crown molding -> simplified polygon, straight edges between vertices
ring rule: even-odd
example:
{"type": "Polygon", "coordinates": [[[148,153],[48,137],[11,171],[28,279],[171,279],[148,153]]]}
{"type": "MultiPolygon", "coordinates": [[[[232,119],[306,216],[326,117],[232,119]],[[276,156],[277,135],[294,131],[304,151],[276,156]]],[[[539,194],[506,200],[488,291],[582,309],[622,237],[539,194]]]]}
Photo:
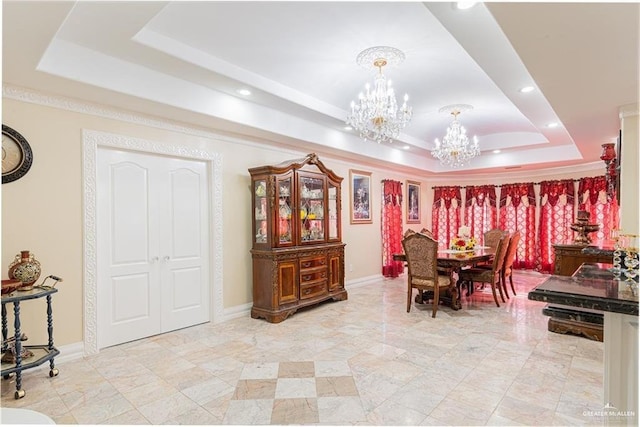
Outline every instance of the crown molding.
{"type": "Polygon", "coordinates": [[[59,95],[53,95],[35,90],[7,84],[2,84],[3,98],[84,114],[95,116],[168,131],[180,133],[197,137],[243,145],[255,148],[267,149],[271,148],[275,151],[296,154],[300,151],[288,150],[283,146],[273,147],[266,140],[262,142],[249,136],[235,137],[225,134],[208,131],[195,127],[183,125],[169,120],[157,118],[116,108],[70,98],[59,95]]]}
{"type": "MultiPolygon", "coordinates": [[[[261,140],[247,135],[236,137],[204,130],[194,127],[182,125],[178,123],[134,113],[119,109],[57,95],[53,95],[34,90],[7,84],[3,84],[3,97],[23,102],[121,121],[204,138],[243,145],[249,147],[276,151],[298,157],[307,153],[281,144],[274,145],[274,141],[261,140]]],[[[498,177],[502,180],[543,177],[552,174],[576,174],[593,171],[601,166],[600,162],[579,165],[550,168],[539,170],[501,173],[498,177]]],[[[463,178],[459,178],[448,176],[439,178],[437,174],[426,174],[420,177],[435,183],[446,182],[462,183],[477,180],[490,180],[495,181],[497,175],[488,173],[470,173],[463,178]]],[[[391,165],[381,166],[379,162],[371,162],[364,157],[357,160],[358,164],[367,165],[382,172],[391,169],[401,174],[415,174],[414,168],[403,166],[395,167],[391,165]]],[[[331,158],[335,161],[349,165],[353,165],[353,160],[317,148],[317,153],[331,158]]],[[[638,104],[630,104],[620,107],[620,115],[631,116],[638,114],[638,104]]]]}
{"type": "Polygon", "coordinates": [[[428,179],[436,185],[440,183],[446,183],[451,185],[468,184],[478,181],[482,183],[501,181],[499,182],[520,182],[524,180],[532,179],[537,180],[541,178],[558,175],[578,175],[597,172],[599,171],[598,175],[604,174],[604,163],[600,162],[593,162],[584,164],[549,168],[541,170],[536,170],[504,173],[497,176],[494,174],[470,174],[464,177],[459,178],[451,177],[441,178],[429,176],[428,179]]]}

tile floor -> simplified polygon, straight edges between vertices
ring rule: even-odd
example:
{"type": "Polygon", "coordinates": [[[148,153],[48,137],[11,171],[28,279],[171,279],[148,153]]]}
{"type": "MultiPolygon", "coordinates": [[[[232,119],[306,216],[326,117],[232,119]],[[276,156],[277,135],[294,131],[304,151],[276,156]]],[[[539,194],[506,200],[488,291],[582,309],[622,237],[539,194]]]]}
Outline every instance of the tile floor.
{"type": "Polygon", "coordinates": [[[547,318],[540,313],[545,304],[527,300],[527,291],[545,278],[534,273],[518,273],[514,276],[518,295],[499,308],[495,306],[488,288],[463,299],[463,309],[457,312],[442,306],[433,320],[430,305],[414,305],[410,313],[406,313],[406,278],[388,279],[350,289],[348,301],[326,303],[299,312],[279,325],[244,317],[216,325],[206,324],[105,349],[97,355],[57,365],[61,375],[49,379],[48,369],[27,371],[22,378],[27,397],[13,400],[14,380],[2,380],[2,406],[32,409],[46,414],[61,424],[197,424],[434,425],[602,425],[602,420],[587,414],[603,409],[603,344],[578,337],[555,334],[546,330],[547,318]]]}

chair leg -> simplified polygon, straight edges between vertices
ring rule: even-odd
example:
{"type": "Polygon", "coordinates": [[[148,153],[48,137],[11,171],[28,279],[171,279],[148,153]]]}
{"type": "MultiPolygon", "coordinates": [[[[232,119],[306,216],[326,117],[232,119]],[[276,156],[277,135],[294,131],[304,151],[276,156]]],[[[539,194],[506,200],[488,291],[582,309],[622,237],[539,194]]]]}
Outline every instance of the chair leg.
{"type": "Polygon", "coordinates": [[[410,311],[411,305],[412,291],[412,287],[409,283],[408,287],[407,296],[407,313],[411,312],[410,311]]]}
{"type": "Polygon", "coordinates": [[[494,287],[497,287],[500,295],[500,297],[503,303],[507,302],[506,301],[503,294],[503,291],[501,283],[500,275],[498,275],[497,281],[497,285],[495,282],[495,275],[491,285],[494,287]]]}
{"type": "Polygon", "coordinates": [[[516,295],[515,289],[514,286],[512,277],[512,273],[510,274],[509,275],[509,279],[512,291],[514,296],[516,295]]]}
{"type": "MultiPolygon", "coordinates": [[[[496,278],[492,279],[491,284],[492,291],[495,303],[496,303],[497,307],[501,307],[500,306],[497,296],[496,291],[495,279],[496,278]]],[[[501,295],[502,297],[502,291],[500,291],[501,295]]],[[[503,300],[504,302],[504,299],[503,300]]]]}
{"type": "Polygon", "coordinates": [[[502,270],[500,279],[502,288],[504,291],[504,293],[508,300],[509,298],[510,300],[506,283],[506,279],[504,271],[503,272],[502,270]]]}
{"type": "Polygon", "coordinates": [[[435,287],[434,285],[434,292],[433,299],[432,304],[433,302],[432,313],[432,318],[435,318],[438,307],[439,301],[439,288],[437,284],[437,282],[435,287]]]}

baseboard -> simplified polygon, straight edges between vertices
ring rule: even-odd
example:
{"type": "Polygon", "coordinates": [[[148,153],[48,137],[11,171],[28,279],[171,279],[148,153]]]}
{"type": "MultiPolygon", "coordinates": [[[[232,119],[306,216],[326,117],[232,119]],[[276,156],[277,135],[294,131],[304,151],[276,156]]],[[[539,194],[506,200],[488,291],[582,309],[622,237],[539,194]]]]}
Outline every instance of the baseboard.
{"type": "MultiPolygon", "coordinates": [[[[84,357],[84,342],[78,342],[76,343],[70,344],[62,346],[55,346],[61,353],[53,359],[56,367],[60,364],[80,359],[84,357]]],[[[51,368],[48,361],[37,367],[30,369],[29,371],[34,370],[32,371],[47,370],[51,368]]],[[[25,370],[24,372],[29,372],[25,370]]]]}
{"type": "Polygon", "coordinates": [[[348,289],[355,288],[367,285],[377,281],[383,280],[385,278],[380,274],[368,276],[350,280],[345,282],[345,288],[348,289]]]}
{"type": "Polygon", "coordinates": [[[223,323],[229,320],[246,316],[249,316],[252,307],[252,303],[247,303],[224,309],[222,318],[219,323],[223,323]]]}
{"type": "MultiPolygon", "coordinates": [[[[223,316],[219,323],[223,323],[229,320],[242,317],[249,316],[252,308],[252,303],[247,303],[224,309],[223,316]]],[[[382,275],[374,275],[347,281],[344,288],[349,289],[364,286],[383,279],[382,275]]]]}

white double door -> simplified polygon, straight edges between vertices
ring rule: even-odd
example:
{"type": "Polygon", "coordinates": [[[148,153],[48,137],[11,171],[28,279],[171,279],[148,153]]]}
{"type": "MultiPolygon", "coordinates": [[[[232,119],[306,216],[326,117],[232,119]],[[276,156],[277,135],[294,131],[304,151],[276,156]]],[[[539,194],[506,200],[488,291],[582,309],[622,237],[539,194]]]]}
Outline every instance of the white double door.
{"type": "Polygon", "coordinates": [[[97,279],[98,347],[102,348],[209,321],[209,183],[206,162],[104,148],[99,148],[97,166],[97,279]]]}

